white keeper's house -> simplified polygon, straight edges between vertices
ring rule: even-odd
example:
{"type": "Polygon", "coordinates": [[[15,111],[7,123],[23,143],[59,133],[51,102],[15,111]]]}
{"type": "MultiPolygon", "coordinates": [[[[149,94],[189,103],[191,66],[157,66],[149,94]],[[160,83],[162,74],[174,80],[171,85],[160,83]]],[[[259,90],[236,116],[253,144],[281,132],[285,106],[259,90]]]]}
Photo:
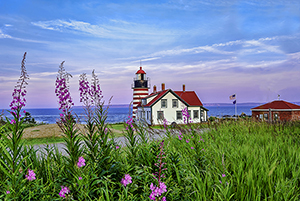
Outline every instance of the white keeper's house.
{"type": "Polygon", "coordinates": [[[137,120],[141,120],[145,121],[150,125],[163,124],[163,121],[166,120],[168,125],[174,122],[178,124],[184,124],[184,117],[182,113],[183,109],[187,108],[189,115],[189,121],[194,123],[198,123],[202,122],[207,121],[207,115],[208,109],[204,108],[202,103],[197,95],[195,91],[186,91],[184,84],[181,91],[174,91],[170,89],[165,89],[165,85],[163,82],[161,86],[161,91],[157,91],[156,86],[154,85],[152,94],[148,94],[149,85],[149,78],[146,79],[146,73],[142,70],[142,66],[136,73],[136,79],[134,79],[133,92],[133,117],[137,120]]]}

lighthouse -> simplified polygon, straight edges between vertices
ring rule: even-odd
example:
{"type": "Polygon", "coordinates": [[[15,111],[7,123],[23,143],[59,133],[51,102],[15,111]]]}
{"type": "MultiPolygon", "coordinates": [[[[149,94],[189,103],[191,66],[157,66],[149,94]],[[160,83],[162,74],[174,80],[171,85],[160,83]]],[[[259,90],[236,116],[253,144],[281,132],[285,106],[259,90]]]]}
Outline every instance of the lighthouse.
{"type": "Polygon", "coordinates": [[[147,96],[148,95],[149,83],[149,78],[146,78],[146,74],[144,70],[143,70],[141,66],[140,68],[136,73],[136,78],[134,78],[134,82],[132,86],[133,92],[133,118],[136,118],[136,114],[138,105],[141,103],[141,99],[147,96]]]}

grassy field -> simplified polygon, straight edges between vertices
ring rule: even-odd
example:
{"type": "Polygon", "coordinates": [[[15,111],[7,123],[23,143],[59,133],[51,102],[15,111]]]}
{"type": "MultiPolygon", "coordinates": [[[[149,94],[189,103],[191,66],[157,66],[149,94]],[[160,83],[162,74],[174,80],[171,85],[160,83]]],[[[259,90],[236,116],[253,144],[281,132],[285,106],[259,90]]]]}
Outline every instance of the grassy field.
{"type": "MultiPolygon", "coordinates": [[[[83,155],[86,161],[86,166],[79,169],[75,167],[75,172],[70,175],[68,169],[71,168],[69,159],[52,150],[47,158],[39,159],[33,153],[27,152],[23,153],[26,158],[23,164],[29,164],[30,169],[35,171],[37,180],[33,181],[20,183],[23,197],[28,199],[28,195],[44,200],[55,200],[59,199],[58,193],[61,185],[70,187],[70,193],[68,199],[87,200],[148,200],[151,192],[150,183],[157,185],[157,181],[153,177],[153,173],[160,172],[164,175],[160,179],[166,186],[167,191],[160,197],[165,196],[167,200],[246,200],[250,201],[257,200],[300,200],[300,122],[271,124],[241,120],[236,122],[232,121],[212,122],[208,124],[188,125],[181,126],[175,130],[170,129],[170,137],[164,139],[163,146],[161,141],[154,141],[136,144],[129,131],[123,132],[130,142],[125,148],[115,148],[119,145],[108,145],[104,143],[99,151],[98,159],[90,159],[92,150],[88,149],[84,150],[83,155]],[[120,182],[126,173],[133,179],[125,188],[120,182]],[[157,164],[164,164],[161,169],[157,164]],[[209,128],[202,132],[202,128],[209,128]],[[78,176],[83,178],[79,182],[78,176]]],[[[6,185],[1,185],[0,190],[0,199],[5,197],[6,185]]],[[[0,169],[0,177],[4,182],[8,179],[0,169]]],[[[123,129],[118,124],[114,129],[123,129]]]]}

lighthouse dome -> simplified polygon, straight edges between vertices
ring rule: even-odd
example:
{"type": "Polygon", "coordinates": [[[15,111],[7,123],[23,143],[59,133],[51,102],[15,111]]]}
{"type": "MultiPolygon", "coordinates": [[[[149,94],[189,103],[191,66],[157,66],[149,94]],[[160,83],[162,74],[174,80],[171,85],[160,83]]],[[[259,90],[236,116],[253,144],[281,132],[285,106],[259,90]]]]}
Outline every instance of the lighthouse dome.
{"type": "Polygon", "coordinates": [[[140,69],[135,73],[138,74],[146,74],[144,70],[143,71],[141,66],[140,69]]]}

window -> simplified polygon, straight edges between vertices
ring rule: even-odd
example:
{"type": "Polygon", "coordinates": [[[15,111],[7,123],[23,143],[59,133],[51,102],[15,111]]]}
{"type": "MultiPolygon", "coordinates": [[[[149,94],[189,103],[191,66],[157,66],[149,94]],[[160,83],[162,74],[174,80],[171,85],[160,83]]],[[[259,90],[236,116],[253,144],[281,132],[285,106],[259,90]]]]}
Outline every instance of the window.
{"type": "Polygon", "coordinates": [[[199,110],[193,110],[193,117],[194,119],[198,119],[199,117],[199,110]]]}
{"type": "Polygon", "coordinates": [[[182,120],[182,111],[176,111],[176,119],[178,120],[182,120]]]}
{"type": "Polygon", "coordinates": [[[145,117],[145,111],[142,111],[142,119],[146,118],[145,117]]]}
{"type": "Polygon", "coordinates": [[[263,118],[263,114],[260,114],[259,117],[260,120],[264,119],[263,118]]]}
{"type": "Polygon", "coordinates": [[[274,119],[275,121],[278,120],[278,113],[275,113],[274,115],[274,119]]]}
{"type": "Polygon", "coordinates": [[[178,108],[178,100],[176,99],[172,99],[172,107],[174,108],[178,108]]]}
{"type": "Polygon", "coordinates": [[[192,117],[191,114],[191,110],[188,110],[189,119],[193,118],[192,117]]]}
{"type": "Polygon", "coordinates": [[[268,114],[266,112],[264,115],[264,120],[268,120],[268,114]]]}
{"type": "Polygon", "coordinates": [[[163,111],[157,111],[157,119],[160,120],[164,120],[164,116],[163,111]]]}
{"type": "Polygon", "coordinates": [[[167,108],[167,99],[162,99],[161,102],[161,108],[167,108]]]}

